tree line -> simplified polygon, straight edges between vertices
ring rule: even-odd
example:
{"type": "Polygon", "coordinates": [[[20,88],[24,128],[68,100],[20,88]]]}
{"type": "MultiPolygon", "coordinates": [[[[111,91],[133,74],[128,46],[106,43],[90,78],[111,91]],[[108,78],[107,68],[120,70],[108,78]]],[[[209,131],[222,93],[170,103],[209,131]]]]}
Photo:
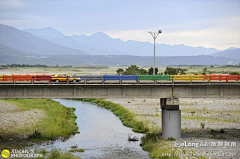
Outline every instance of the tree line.
{"type": "MultiPolygon", "coordinates": [[[[153,67],[152,67],[147,70],[146,70],[135,65],[132,65],[130,66],[124,70],[125,69],[120,68],[116,70],[116,73],[119,75],[152,75],[153,73],[153,67]]],[[[158,68],[155,68],[155,72],[156,76],[158,74],[160,75],[165,74],[172,75],[176,75],[180,74],[181,75],[186,74],[187,69],[177,68],[167,67],[164,72],[159,73],[159,72],[158,68]]]]}

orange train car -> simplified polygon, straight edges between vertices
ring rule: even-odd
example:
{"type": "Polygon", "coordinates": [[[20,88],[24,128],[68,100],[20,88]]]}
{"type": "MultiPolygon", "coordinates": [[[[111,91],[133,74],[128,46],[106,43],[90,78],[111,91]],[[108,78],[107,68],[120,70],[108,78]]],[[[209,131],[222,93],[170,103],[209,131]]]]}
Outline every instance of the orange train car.
{"type": "Polygon", "coordinates": [[[240,75],[205,75],[204,79],[205,78],[207,80],[209,81],[207,82],[214,81],[223,81],[227,82],[232,81],[239,81],[240,79],[240,75]]]}
{"type": "Polygon", "coordinates": [[[14,83],[20,81],[25,81],[33,83],[33,82],[38,81],[48,81],[50,84],[51,80],[51,75],[1,75],[0,77],[0,81],[7,81],[7,82],[9,81],[14,83]]]}

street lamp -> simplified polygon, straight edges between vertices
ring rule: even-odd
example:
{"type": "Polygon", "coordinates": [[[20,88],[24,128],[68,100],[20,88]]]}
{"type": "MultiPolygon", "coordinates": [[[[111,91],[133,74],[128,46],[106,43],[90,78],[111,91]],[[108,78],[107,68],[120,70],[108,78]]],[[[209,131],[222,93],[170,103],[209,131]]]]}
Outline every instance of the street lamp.
{"type": "Polygon", "coordinates": [[[154,40],[154,64],[153,71],[153,75],[155,75],[155,41],[159,34],[162,33],[162,30],[158,30],[158,32],[154,32],[150,31],[147,33],[150,33],[152,36],[154,40]]]}

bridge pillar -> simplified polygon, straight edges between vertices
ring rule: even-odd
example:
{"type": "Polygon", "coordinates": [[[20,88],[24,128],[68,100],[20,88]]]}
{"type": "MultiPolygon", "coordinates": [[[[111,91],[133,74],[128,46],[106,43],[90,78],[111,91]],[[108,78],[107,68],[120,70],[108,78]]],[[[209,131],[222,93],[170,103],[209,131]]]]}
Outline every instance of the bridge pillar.
{"type": "Polygon", "coordinates": [[[175,98],[168,98],[170,99],[165,98],[161,98],[160,100],[160,104],[162,111],[162,137],[163,139],[167,139],[171,137],[177,139],[181,138],[181,110],[179,110],[179,100],[175,98]]]}

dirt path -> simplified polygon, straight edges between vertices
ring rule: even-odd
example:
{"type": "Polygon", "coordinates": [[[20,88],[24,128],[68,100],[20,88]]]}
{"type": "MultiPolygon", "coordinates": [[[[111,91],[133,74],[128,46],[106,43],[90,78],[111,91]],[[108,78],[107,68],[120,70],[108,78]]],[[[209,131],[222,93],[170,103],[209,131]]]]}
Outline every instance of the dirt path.
{"type": "Polygon", "coordinates": [[[37,109],[26,110],[22,110],[17,106],[10,102],[4,100],[0,100],[0,136],[4,137],[5,136],[9,136],[25,138],[26,137],[33,132],[29,129],[42,119],[46,117],[46,115],[44,111],[37,109]]]}

